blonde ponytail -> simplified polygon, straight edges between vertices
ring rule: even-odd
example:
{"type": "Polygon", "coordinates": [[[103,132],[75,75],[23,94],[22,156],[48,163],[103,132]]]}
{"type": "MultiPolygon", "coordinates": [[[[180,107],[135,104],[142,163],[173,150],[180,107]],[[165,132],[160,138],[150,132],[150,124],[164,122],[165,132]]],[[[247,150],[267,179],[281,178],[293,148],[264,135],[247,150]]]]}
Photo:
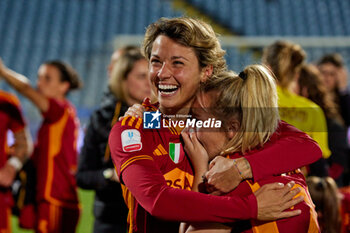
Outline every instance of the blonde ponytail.
{"type": "Polygon", "coordinates": [[[212,91],[217,92],[216,99],[212,102],[213,114],[218,118],[223,121],[224,125],[227,125],[228,121],[234,117],[240,122],[240,128],[226,146],[224,154],[236,152],[240,152],[244,153],[258,146],[262,146],[267,141],[277,128],[279,117],[278,110],[276,86],[274,78],[267,68],[261,65],[252,65],[246,67],[240,75],[230,72],[224,72],[210,79],[202,85],[201,90],[205,92],[212,91]]]}

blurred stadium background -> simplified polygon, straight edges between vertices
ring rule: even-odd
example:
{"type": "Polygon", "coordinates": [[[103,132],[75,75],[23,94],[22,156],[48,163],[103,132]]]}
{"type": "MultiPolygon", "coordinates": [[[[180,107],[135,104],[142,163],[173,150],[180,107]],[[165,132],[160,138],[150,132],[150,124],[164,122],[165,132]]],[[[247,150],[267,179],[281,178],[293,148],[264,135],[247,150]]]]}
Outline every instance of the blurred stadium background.
{"type": "MultiPolygon", "coordinates": [[[[142,40],[145,29],[148,25],[161,17],[171,17],[185,15],[203,19],[211,24],[217,33],[221,34],[223,47],[228,51],[226,57],[230,68],[239,72],[245,65],[259,62],[262,48],[277,39],[287,39],[301,44],[308,54],[308,61],[315,61],[325,53],[338,52],[343,56],[348,67],[350,67],[350,0],[344,0],[0,0],[0,56],[8,67],[27,76],[35,84],[37,69],[42,62],[51,59],[61,59],[69,63],[78,71],[84,82],[84,89],[70,95],[71,101],[76,105],[83,129],[86,124],[92,110],[98,106],[102,94],[106,87],[107,77],[106,68],[113,50],[121,45],[130,44],[139,44],[142,40]]],[[[92,221],[91,207],[93,194],[89,192],[81,192],[84,210],[80,225],[79,232],[90,232],[92,221]]],[[[20,97],[24,111],[34,137],[40,123],[40,115],[25,98],[20,97]]],[[[0,88],[8,91],[13,92],[5,83],[0,81],[0,88]]],[[[15,228],[14,232],[22,232],[15,228]]]]}

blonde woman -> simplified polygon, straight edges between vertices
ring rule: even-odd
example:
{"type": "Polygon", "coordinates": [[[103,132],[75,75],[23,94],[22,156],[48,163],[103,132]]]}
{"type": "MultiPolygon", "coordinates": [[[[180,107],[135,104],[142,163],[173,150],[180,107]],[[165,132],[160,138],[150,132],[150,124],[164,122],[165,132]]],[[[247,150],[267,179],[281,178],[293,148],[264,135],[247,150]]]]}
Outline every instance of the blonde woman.
{"type": "MultiPolygon", "coordinates": [[[[260,65],[247,66],[238,76],[231,72],[226,72],[202,84],[200,93],[194,103],[192,109],[193,116],[201,121],[210,118],[220,119],[224,126],[220,129],[204,129],[200,128],[183,133],[185,150],[191,159],[196,175],[194,186],[194,191],[199,191],[200,176],[208,170],[208,163],[217,156],[224,156],[231,159],[235,165],[237,159],[262,151],[270,149],[274,144],[278,143],[278,139],[283,131],[283,122],[279,121],[276,85],[271,73],[264,67],[260,65]]],[[[301,210],[301,215],[283,220],[261,222],[255,220],[238,222],[231,225],[207,224],[194,224],[188,228],[186,232],[232,232],[244,232],[248,233],[257,232],[312,233],[319,232],[316,213],[308,192],[303,174],[297,169],[286,174],[273,176],[267,175],[258,180],[249,179],[242,177],[244,181],[239,184],[236,189],[224,196],[237,196],[244,197],[256,192],[263,185],[275,182],[287,183],[292,181],[296,182],[293,188],[301,190],[300,195],[305,201],[294,206],[292,210],[301,210]]],[[[279,166],[283,161],[283,157],[280,161],[276,160],[271,166],[279,166]]],[[[236,170],[242,175],[237,165],[236,170]]]]}

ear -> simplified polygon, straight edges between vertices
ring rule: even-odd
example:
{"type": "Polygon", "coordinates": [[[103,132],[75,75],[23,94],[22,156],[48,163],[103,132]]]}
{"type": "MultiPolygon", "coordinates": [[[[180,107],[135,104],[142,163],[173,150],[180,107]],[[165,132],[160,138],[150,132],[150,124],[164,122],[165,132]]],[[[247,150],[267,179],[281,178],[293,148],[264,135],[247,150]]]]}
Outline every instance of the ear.
{"type": "Polygon", "coordinates": [[[60,87],[61,93],[62,91],[63,95],[66,95],[68,92],[70,87],[70,83],[66,81],[65,81],[61,83],[60,87]]]}
{"type": "Polygon", "coordinates": [[[212,65],[208,65],[202,69],[203,75],[202,73],[201,80],[199,81],[203,82],[206,82],[208,78],[212,75],[213,71],[213,67],[212,65]]]}
{"type": "Polygon", "coordinates": [[[240,122],[234,118],[231,120],[230,120],[227,126],[227,131],[226,133],[228,138],[231,139],[234,137],[240,128],[240,122]]]}

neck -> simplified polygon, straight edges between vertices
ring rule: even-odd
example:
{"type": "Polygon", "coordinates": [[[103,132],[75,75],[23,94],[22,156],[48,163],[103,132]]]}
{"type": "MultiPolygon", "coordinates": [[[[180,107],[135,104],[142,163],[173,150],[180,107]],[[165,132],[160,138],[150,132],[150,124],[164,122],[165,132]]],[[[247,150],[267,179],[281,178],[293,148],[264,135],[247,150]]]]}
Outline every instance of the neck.
{"type": "Polygon", "coordinates": [[[172,118],[172,120],[182,120],[186,119],[190,112],[190,108],[192,101],[190,101],[189,104],[187,104],[184,106],[180,108],[167,108],[162,106],[161,104],[160,109],[160,110],[163,114],[168,115],[175,116],[170,118],[172,118]]]}
{"type": "Polygon", "coordinates": [[[125,101],[128,106],[131,106],[135,104],[139,104],[143,101],[140,101],[130,97],[126,97],[126,100],[125,101]]]}

